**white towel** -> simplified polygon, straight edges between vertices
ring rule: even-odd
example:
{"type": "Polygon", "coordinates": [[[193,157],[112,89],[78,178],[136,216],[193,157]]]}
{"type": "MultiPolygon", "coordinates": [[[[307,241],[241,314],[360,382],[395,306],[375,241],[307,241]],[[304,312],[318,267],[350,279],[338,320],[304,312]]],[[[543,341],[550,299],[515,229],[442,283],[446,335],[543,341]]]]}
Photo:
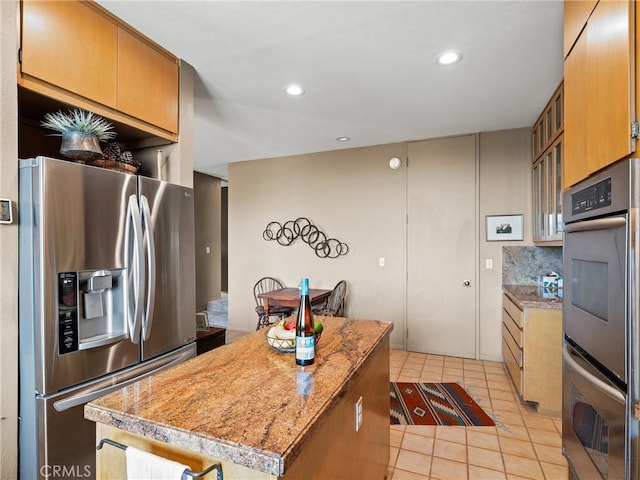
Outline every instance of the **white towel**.
{"type": "Polygon", "coordinates": [[[125,451],[127,471],[127,480],[181,480],[183,472],[190,467],[188,467],[179,463],[136,448],[128,446],[125,451]]]}

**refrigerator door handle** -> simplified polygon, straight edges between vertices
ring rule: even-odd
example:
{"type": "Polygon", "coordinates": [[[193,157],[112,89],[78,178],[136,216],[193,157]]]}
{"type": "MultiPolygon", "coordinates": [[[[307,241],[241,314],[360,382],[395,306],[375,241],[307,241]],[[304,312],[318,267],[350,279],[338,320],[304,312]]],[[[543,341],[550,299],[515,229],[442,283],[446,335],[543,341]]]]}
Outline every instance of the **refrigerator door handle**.
{"type": "Polygon", "coordinates": [[[143,239],[142,224],[138,202],[136,195],[131,195],[129,198],[126,224],[125,229],[125,260],[128,271],[127,278],[128,286],[127,290],[132,297],[127,303],[127,312],[128,334],[131,341],[135,344],[139,343],[140,333],[140,327],[142,322],[143,298],[143,289],[145,282],[145,273],[143,263],[143,250],[142,243],[143,239]]]}
{"type": "Polygon", "coordinates": [[[77,406],[85,404],[100,397],[125,387],[136,382],[183,362],[188,359],[193,357],[193,352],[189,350],[182,353],[167,363],[165,363],[160,366],[142,374],[135,375],[121,382],[96,390],[78,394],[55,402],[53,405],[56,411],[61,412],[77,406]]]}
{"type": "Polygon", "coordinates": [[[146,305],[142,323],[142,335],[144,340],[148,340],[150,336],[153,318],[155,300],[156,278],[156,264],[154,235],[150,208],[147,197],[143,195],[141,197],[141,203],[143,220],[143,224],[145,228],[144,241],[147,251],[147,267],[148,279],[146,305]]]}

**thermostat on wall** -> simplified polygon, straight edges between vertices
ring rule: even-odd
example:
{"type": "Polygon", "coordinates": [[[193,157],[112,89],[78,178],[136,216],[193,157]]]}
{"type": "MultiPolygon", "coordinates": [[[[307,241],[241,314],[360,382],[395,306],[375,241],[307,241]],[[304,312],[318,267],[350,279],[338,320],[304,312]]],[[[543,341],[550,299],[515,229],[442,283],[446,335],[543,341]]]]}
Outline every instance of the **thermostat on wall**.
{"type": "Polygon", "coordinates": [[[5,224],[12,224],[12,204],[11,200],[7,199],[0,199],[0,223],[5,224]]]}

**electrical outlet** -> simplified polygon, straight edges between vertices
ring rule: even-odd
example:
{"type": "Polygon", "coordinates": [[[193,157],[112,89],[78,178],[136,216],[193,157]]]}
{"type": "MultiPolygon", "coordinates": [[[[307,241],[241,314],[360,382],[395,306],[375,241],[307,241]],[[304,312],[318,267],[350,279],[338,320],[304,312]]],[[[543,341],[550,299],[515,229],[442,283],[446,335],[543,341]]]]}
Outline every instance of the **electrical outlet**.
{"type": "Polygon", "coordinates": [[[383,257],[379,257],[379,265],[380,267],[384,267],[385,265],[385,258],[383,257]]]}
{"type": "Polygon", "coordinates": [[[487,270],[492,269],[493,269],[493,260],[491,259],[486,259],[485,263],[485,267],[487,270]]]}
{"type": "Polygon", "coordinates": [[[359,431],[359,430],[362,425],[363,418],[362,401],[362,396],[356,401],[355,406],[355,428],[356,432],[359,431]]]}

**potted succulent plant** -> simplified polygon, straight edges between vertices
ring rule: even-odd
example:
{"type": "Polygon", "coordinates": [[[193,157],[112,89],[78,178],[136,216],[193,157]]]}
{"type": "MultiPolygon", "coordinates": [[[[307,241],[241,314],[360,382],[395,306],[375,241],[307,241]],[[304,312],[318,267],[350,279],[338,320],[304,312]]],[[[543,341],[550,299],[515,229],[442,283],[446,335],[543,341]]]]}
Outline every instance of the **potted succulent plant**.
{"type": "Polygon", "coordinates": [[[92,112],[81,109],[74,109],[65,113],[61,111],[45,114],[44,119],[40,124],[44,127],[58,132],[62,139],[60,153],[67,158],[83,162],[102,158],[102,151],[98,142],[113,139],[116,135],[110,122],[92,112]]]}

